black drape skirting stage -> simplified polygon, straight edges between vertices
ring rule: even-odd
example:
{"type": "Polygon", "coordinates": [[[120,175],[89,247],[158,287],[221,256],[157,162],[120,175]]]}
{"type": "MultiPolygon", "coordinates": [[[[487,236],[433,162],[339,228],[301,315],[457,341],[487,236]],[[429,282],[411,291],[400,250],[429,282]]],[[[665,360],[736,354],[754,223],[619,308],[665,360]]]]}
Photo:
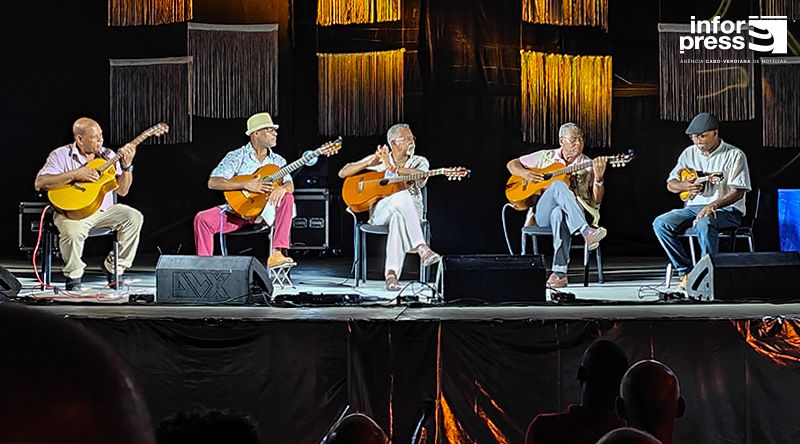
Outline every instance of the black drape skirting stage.
{"type": "Polygon", "coordinates": [[[300,316],[295,321],[286,313],[280,319],[216,316],[213,307],[206,316],[89,316],[72,313],[67,316],[108,341],[131,366],[156,423],[177,410],[201,406],[249,413],[257,420],[266,443],[316,443],[345,405],[372,415],[396,443],[408,443],[425,401],[437,400],[433,423],[436,442],[461,443],[521,443],[529,420],[539,412],[559,411],[581,398],[575,373],[583,351],[598,336],[613,340],[626,351],[631,363],[652,357],[669,365],[678,376],[688,413],[677,422],[676,443],[800,443],[800,426],[795,419],[795,395],[800,392],[798,321],[779,317],[728,319],[659,318],[648,320],[555,319],[551,318],[503,319],[492,315],[430,319],[371,319],[363,316],[300,316]]]}

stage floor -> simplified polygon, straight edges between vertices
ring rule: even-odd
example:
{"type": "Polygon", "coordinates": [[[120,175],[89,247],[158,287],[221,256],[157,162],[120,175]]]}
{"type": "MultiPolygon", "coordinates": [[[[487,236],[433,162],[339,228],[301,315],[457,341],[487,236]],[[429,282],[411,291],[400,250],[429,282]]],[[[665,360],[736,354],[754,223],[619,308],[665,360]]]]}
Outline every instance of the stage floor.
{"type": "Polygon", "coordinates": [[[468,300],[437,301],[433,292],[435,282],[428,285],[401,279],[401,292],[385,291],[383,281],[371,280],[355,288],[350,272],[351,262],[345,258],[300,257],[291,275],[295,287],[275,287],[274,296],[288,296],[301,294],[350,295],[350,299],[361,298],[359,304],[301,305],[289,303],[268,305],[172,306],[147,302],[130,302],[137,299],[152,300],[156,293],[155,258],[136,259],[139,264],[125,274],[125,286],[118,290],[109,290],[97,266],[90,266],[83,280],[83,291],[79,294],[63,293],[63,279],[58,268],[54,269],[54,284],[59,290],[39,290],[31,264],[21,260],[0,261],[21,281],[23,288],[18,297],[40,305],[43,309],[64,315],[93,317],[176,318],[222,318],[276,320],[325,320],[336,321],[357,319],[376,320],[439,320],[446,319],[477,320],[500,319],[643,319],[682,318],[740,319],[800,314],[800,304],[740,303],[705,303],[683,300],[662,301],[662,293],[676,290],[663,287],[665,264],[662,258],[604,258],[605,283],[599,285],[595,272],[591,274],[589,286],[583,287],[582,268],[574,266],[569,271],[570,286],[559,291],[573,294],[576,301],[567,303],[552,302],[552,291],[548,290],[548,302],[535,304],[487,304],[478,293],[468,300]],[[419,302],[398,301],[398,297],[418,296],[419,302]]]}

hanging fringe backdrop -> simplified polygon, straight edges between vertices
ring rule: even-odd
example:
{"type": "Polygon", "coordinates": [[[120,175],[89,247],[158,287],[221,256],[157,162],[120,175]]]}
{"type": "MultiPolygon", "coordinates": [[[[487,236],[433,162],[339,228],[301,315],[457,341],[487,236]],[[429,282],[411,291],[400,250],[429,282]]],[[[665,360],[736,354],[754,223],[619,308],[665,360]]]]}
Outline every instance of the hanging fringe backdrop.
{"type": "MultiPolygon", "coordinates": [[[[747,48],[739,51],[701,48],[680,53],[679,37],[691,35],[689,25],[675,24],[659,24],[660,102],[660,115],[662,119],[689,122],[698,112],[709,112],[715,114],[720,120],[727,121],[751,120],[755,118],[754,67],[752,50],[747,48]],[[738,59],[743,63],[716,63],[716,61],[738,59]]],[[[742,35],[749,41],[746,29],[742,35]]]]}
{"type": "Polygon", "coordinates": [[[383,22],[400,20],[401,8],[400,0],[318,0],[317,5],[317,25],[324,26],[369,23],[383,22]]]}
{"type": "Polygon", "coordinates": [[[583,129],[585,139],[594,146],[610,146],[611,140],[612,92],[612,56],[577,56],[550,54],[532,51],[521,51],[521,61],[522,77],[521,81],[522,127],[523,140],[530,142],[552,144],[558,144],[558,129],[562,123],[573,122],[583,129]]]}
{"type": "Polygon", "coordinates": [[[608,30],[608,0],[522,0],[523,16],[523,21],[538,24],[542,24],[574,26],[596,26],[608,30]]]}
{"type": "Polygon", "coordinates": [[[760,0],[759,2],[761,14],[763,16],[788,16],[788,20],[795,20],[800,18],[800,1],[796,0],[760,0]]]}
{"type": "Polygon", "coordinates": [[[269,112],[274,118],[278,113],[278,24],[242,25],[225,25],[188,23],[188,50],[194,61],[194,107],[195,115],[213,118],[244,118],[258,112],[269,112]]]}
{"type": "Polygon", "coordinates": [[[326,135],[368,136],[383,133],[393,124],[403,119],[404,84],[404,49],[387,51],[340,54],[332,54],[318,53],[318,116],[320,133],[326,135]]]}
{"type": "Polygon", "coordinates": [[[108,26],[156,25],[188,21],[192,18],[192,0],[108,0],[108,26]]]}
{"type": "Polygon", "coordinates": [[[761,58],[762,76],[762,96],[763,140],[764,146],[775,147],[789,147],[800,148],[800,90],[798,80],[800,76],[800,57],[780,57],[778,58],[761,58]]]}
{"type": "Polygon", "coordinates": [[[123,144],[134,138],[147,128],[160,122],[166,122],[170,127],[170,132],[157,138],[151,138],[143,143],[163,144],[191,142],[192,130],[192,86],[192,57],[176,57],[174,58],[142,59],[110,59],[110,138],[113,144],[123,144]]]}

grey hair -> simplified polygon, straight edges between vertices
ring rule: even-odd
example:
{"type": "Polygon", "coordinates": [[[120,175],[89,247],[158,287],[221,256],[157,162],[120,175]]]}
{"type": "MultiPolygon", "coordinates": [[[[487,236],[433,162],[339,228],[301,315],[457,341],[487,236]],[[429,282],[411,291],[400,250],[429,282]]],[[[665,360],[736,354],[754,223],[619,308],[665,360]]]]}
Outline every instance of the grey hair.
{"type": "MultiPolygon", "coordinates": [[[[398,123],[389,128],[387,132],[387,141],[391,148],[391,142],[397,138],[398,138],[398,134],[401,130],[406,129],[410,129],[410,125],[403,123],[398,123]]],[[[410,155],[414,155],[415,149],[415,144],[413,143],[409,146],[408,153],[410,155]]]]}
{"type": "Polygon", "coordinates": [[[405,129],[410,129],[409,125],[404,123],[398,123],[389,128],[387,132],[387,142],[391,144],[392,140],[396,139],[398,134],[400,130],[405,129]]]}
{"type": "Polygon", "coordinates": [[[568,122],[560,126],[559,131],[559,138],[567,137],[572,130],[583,136],[583,133],[579,126],[572,122],[568,122]]]}

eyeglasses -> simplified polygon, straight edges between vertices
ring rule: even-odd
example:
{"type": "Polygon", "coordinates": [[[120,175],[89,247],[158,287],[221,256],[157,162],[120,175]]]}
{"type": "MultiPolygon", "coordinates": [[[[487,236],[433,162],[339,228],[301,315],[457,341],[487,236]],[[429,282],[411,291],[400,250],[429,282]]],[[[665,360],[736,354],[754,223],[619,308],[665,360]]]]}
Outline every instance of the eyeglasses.
{"type": "Polygon", "coordinates": [[[575,137],[564,137],[565,140],[572,144],[574,144],[580,141],[584,141],[583,136],[579,136],[575,137]]]}
{"type": "Polygon", "coordinates": [[[278,132],[276,128],[268,128],[267,127],[266,132],[271,134],[276,135],[278,132]]]}
{"type": "Polygon", "coordinates": [[[393,141],[397,141],[401,142],[408,141],[414,142],[416,141],[416,137],[415,136],[411,136],[409,137],[398,137],[393,139],[393,141]]]}
{"type": "Polygon", "coordinates": [[[706,137],[711,135],[711,132],[703,132],[705,133],[697,134],[692,134],[688,136],[690,140],[693,140],[702,139],[706,137]]]}

